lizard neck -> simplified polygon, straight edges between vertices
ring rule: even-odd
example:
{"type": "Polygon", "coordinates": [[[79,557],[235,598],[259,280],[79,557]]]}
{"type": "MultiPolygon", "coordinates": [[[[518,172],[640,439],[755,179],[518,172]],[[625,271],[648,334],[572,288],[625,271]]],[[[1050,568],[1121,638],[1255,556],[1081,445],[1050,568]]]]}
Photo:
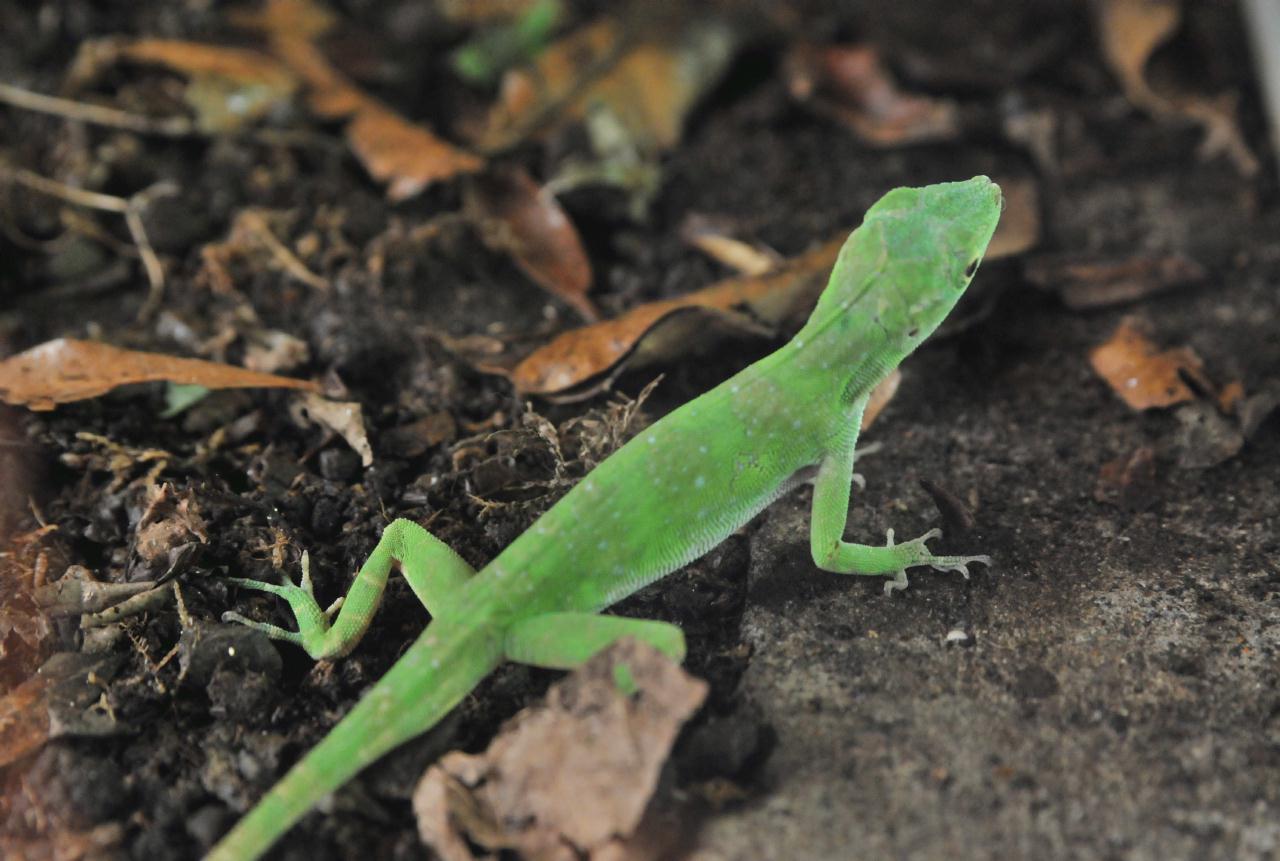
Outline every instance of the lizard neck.
{"type": "Polygon", "coordinates": [[[846,314],[824,320],[812,320],[780,351],[792,367],[792,379],[811,381],[823,390],[825,399],[838,398],[843,405],[851,406],[866,396],[903,359],[893,349],[885,332],[870,319],[862,319],[846,314]]]}

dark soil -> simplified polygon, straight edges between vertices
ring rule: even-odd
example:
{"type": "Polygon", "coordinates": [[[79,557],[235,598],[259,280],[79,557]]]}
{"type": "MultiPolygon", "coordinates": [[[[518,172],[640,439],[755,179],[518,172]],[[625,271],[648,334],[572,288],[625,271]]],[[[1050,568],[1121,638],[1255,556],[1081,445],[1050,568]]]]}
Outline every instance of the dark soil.
{"type": "MultiPolygon", "coordinates": [[[[733,216],[747,235],[790,257],[852,224],[887,188],[986,175],[1035,183],[1044,228],[1032,253],[985,265],[954,324],[904,364],[901,391],[867,437],[885,447],[859,464],[868,489],[854,498],[848,537],[867,542],[947,527],[947,551],[989,553],[996,562],[971,578],[915,571],[909,591],[884,598],[881,580],[825,575],[809,560],[807,488],[792,493],[706,558],[623,603],[620,613],[677,621],[690,636],[689,670],[711,682],[710,700],[682,737],[657,803],[679,827],[684,857],[715,858],[1280,858],[1280,423],[1273,414],[1238,446],[1234,422],[1205,404],[1134,413],[1091,372],[1087,353],[1135,314],[1163,345],[1193,347],[1218,385],[1239,380],[1248,396],[1280,383],[1280,210],[1273,162],[1246,178],[1226,158],[1201,158],[1196,128],[1147,117],[1127,104],[1099,54],[1084,4],[876,3],[803,9],[751,45],[693,115],[647,221],[633,223],[615,192],[573,191],[561,201],[582,231],[595,271],[594,297],[608,314],[704,286],[728,273],[677,238],[689,212],[733,216]],[[791,103],[781,78],[780,52],[796,37],[874,42],[912,88],[959,99],[964,134],[944,144],[877,149],[791,103]],[[1182,254],[1207,270],[1201,282],[1124,305],[1075,312],[1025,277],[1031,264],[1064,255],[1117,259],[1182,254]],[[1037,158],[1002,131],[1018,111],[1050,118],[1052,147],[1037,158]],[[929,479],[973,514],[973,526],[949,523],[919,482],[929,479]],[[1104,480],[1104,466],[1138,456],[1128,481],[1104,480]]],[[[460,206],[457,182],[391,206],[330,129],[302,116],[277,120],[311,132],[288,143],[253,136],[175,141],[111,131],[0,105],[0,162],[125,195],[164,179],[181,191],[148,213],[148,228],[170,276],[160,315],[136,322],[148,289],[136,261],[61,224],[60,203],[15,186],[0,203],[0,356],[64,335],[186,356],[226,334],[225,361],[243,360],[247,331],[276,330],[303,339],[310,356],[293,374],[339,381],[363,410],[377,459],[366,469],[344,442],[291,419],[288,392],[221,392],[168,420],[161,386],[135,387],[42,413],[4,408],[0,430],[0,535],[57,526],[39,542],[50,581],[79,564],[106,582],[175,578],[183,597],[92,633],[60,618],[38,645],[0,630],[0,688],[16,684],[54,651],[96,655],[52,707],[63,735],[5,770],[0,831],[33,857],[51,857],[51,844],[114,822],[121,829],[88,857],[158,859],[198,857],[383,674],[428,620],[404,583],[394,579],[369,635],[347,659],[314,665],[298,650],[217,620],[227,608],[289,625],[283,604],[226,585],[225,575],[274,579],[273,560],[294,576],[307,549],[322,605],[341,593],[391,517],[417,519],[477,567],[495,555],[589,468],[602,428],[619,423],[609,395],[576,405],[526,404],[503,378],[477,372],[437,336],[545,334],[578,321],[464,228],[415,245],[407,230],[460,206]],[[234,272],[239,296],[218,294],[199,279],[202,246],[221,240],[246,206],[287,212],[284,240],[320,242],[309,262],[334,288],[324,293],[247,262],[234,272]],[[201,516],[209,539],[148,561],[136,545],[149,482],[146,450],[166,452],[155,479],[201,516]],[[458,429],[446,441],[418,446],[401,429],[441,413],[458,429]],[[561,475],[538,415],[557,426],[568,469],[561,475]]],[[[276,858],[423,858],[407,798],[425,766],[447,749],[482,750],[501,722],[538,697],[555,674],[505,666],[438,727],[367,770],[291,833],[276,858]]],[[[221,3],[0,3],[0,81],[55,94],[80,41],[117,33],[231,41],[221,3]]],[[[431,59],[457,39],[414,3],[344,3],[352,38],[382,75],[368,85],[405,114],[449,129],[452,112],[478,100],[431,59]]],[[[1234,3],[1196,3],[1158,61],[1205,93],[1237,93],[1244,137],[1265,154],[1264,124],[1234,3]]],[[[673,361],[642,412],[649,421],[727,377],[781,341],[726,342],[709,356],[673,361]]],[[[532,145],[508,157],[542,177],[554,156],[532,145]]],[[[14,543],[4,571],[30,577],[36,553],[14,543]]],[[[616,388],[633,398],[657,372],[626,374],[616,388]]],[[[0,582],[0,598],[21,612],[22,591],[0,582]]],[[[126,244],[116,216],[92,215],[126,244]]]]}

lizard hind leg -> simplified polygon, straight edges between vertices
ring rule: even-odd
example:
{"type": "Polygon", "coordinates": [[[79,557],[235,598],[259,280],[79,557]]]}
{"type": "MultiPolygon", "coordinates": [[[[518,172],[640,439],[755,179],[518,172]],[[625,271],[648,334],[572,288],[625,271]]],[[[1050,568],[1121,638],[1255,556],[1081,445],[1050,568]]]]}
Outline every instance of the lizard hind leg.
{"type": "Polygon", "coordinates": [[[248,625],[272,638],[298,644],[315,660],[339,657],[350,652],[364,635],[380,602],[389,575],[397,562],[410,588],[433,616],[445,615],[463,584],[474,574],[474,569],[443,542],[412,521],[397,519],[387,526],[374,549],[358,572],[347,594],[323,611],[314,598],[307,553],[303,555],[301,584],[275,584],[239,578],[228,578],[229,582],[242,587],[275,594],[288,602],[298,625],[298,632],[289,631],[271,624],[252,621],[233,611],[223,613],[223,620],[248,625]]]}
{"type": "Polygon", "coordinates": [[[632,636],[654,647],[676,661],[682,661],[686,651],[684,634],[679,627],[666,622],[578,612],[557,612],[538,615],[512,623],[505,635],[504,650],[506,660],[551,669],[572,669],[587,661],[595,654],[623,637],[632,636]]]}

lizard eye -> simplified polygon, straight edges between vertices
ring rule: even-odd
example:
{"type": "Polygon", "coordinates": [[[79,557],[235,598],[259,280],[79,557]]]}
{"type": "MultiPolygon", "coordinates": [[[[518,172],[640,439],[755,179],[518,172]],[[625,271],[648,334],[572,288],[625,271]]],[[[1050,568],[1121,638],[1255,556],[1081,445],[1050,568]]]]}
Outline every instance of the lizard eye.
{"type": "Polygon", "coordinates": [[[969,263],[964,272],[966,278],[972,278],[977,271],[980,260],[975,259],[969,263]]]}

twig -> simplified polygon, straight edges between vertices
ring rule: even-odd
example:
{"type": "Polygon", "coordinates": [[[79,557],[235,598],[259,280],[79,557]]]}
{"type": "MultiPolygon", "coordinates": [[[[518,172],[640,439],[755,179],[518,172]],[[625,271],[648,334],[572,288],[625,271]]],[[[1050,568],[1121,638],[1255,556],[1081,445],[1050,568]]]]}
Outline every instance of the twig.
{"type": "Polygon", "coordinates": [[[0,83],[0,101],[21,108],[51,115],[148,134],[170,137],[187,137],[196,134],[197,130],[192,122],[183,116],[157,119],[113,108],[46,95],[30,91],[8,84],[0,83]]]}
{"type": "Polygon", "coordinates": [[[0,176],[6,175],[14,181],[32,190],[84,207],[122,214],[149,282],[149,293],[138,314],[139,321],[148,320],[159,307],[164,291],[164,274],[163,267],[147,235],[141,214],[154,198],[178,193],[178,188],[173,182],[162,181],[125,198],[79,188],[55,181],[24,168],[10,168],[0,165],[0,176]]]}
{"type": "Polygon", "coordinates": [[[245,210],[238,219],[265,247],[277,264],[293,277],[314,289],[324,292],[330,289],[329,282],[306,267],[301,260],[276,237],[266,219],[261,213],[255,210],[245,210]]]}

